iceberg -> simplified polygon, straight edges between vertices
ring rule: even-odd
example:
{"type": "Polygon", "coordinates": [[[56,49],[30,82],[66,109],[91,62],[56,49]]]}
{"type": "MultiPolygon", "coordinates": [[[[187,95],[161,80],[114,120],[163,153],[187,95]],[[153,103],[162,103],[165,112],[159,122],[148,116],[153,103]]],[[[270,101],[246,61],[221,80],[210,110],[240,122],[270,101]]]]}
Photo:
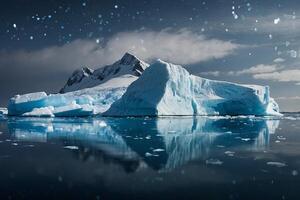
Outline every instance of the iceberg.
{"type": "Polygon", "coordinates": [[[8,115],[17,116],[50,117],[83,117],[96,115],[111,116],[173,116],[178,115],[182,116],[187,115],[255,115],[259,116],[270,115],[280,115],[278,105],[270,95],[269,86],[249,85],[245,85],[221,81],[211,80],[189,74],[182,66],[176,65],[159,60],[154,63],[150,66],[127,52],[121,59],[113,64],[94,70],[87,68],[75,71],[58,94],[47,94],[44,92],[39,92],[22,95],[17,95],[10,99],[8,106],[8,115]]]}
{"type": "Polygon", "coordinates": [[[187,115],[256,115],[260,116],[267,115],[280,115],[278,105],[270,95],[269,86],[249,85],[244,85],[221,81],[211,80],[196,76],[191,74],[181,66],[158,60],[144,71],[140,78],[131,84],[124,95],[118,100],[112,104],[108,111],[103,114],[106,116],[172,116],[178,115],[182,116],[187,115]]]}

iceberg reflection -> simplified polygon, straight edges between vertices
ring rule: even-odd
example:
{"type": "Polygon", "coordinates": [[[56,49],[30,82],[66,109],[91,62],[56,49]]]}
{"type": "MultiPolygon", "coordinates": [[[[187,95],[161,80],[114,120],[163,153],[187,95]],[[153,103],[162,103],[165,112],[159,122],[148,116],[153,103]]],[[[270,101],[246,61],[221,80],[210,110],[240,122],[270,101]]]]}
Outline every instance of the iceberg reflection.
{"type": "Polygon", "coordinates": [[[141,167],[150,167],[155,170],[171,170],[181,166],[193,160],[203,160],[213,156],[215,147],[221,146],[240,149],[250,151],[259,151],[264,150],[268,147],[269,141],[269,135],[275,132],[279,124],[279,120],[275,120],[263,118],[248,117],[243,118],[239,117],[233,118],[195,117],[179,118],[90,118],[86,119],[82,118],[77,119],[51,118],[10,118],[8,122],[8,127],[14,139],[23,142],[53,142],[61,144],[65,146],[70,145],[79,147],[78,151],[73,151],[80,154],[79,158],[90,156],[97,157],[104,156],[108,159],[115,161],[129,171],[134,171],[141,167]]]}

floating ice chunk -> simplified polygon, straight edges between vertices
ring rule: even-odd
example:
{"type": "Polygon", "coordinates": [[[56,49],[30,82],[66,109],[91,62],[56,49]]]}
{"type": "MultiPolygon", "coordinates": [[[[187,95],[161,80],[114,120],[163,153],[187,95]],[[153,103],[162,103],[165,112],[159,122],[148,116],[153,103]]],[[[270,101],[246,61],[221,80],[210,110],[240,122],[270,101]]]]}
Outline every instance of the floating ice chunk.
{"type": "Polygon", "coordinates": [[[145,155],[147,157],[152,157],[150,156],[158,157],[160,155],[149,153],[150,152],[146,152],[145,155]]]}
{"type": "Polygon", "coordinates": [[[242,141],[247,141],[245,142],[252,140],[249,138],[241,138],[242,141]]]}
{"type": "Polygon", "coordinates": [[[65,149],[76,150],[80,149],[79,148],[78,146],[64,146],[65,149]]]}
{"type": "Polygon", "coordinates": [[[154,149],[153,152],[162,152],[166,150],[163,149],[154,149]]]}
{"type": "Polygon", "coordinates": [[[288,166],[284,163],[280,162],[267,162],[267,165],[279,167],[283,167],[288,166]]]}
{"type": "Polygon", "coordinates": [[[153,156],[154,155],[148,152],[146,152],[145,155],[147,157],[153,156]]]}
{"type": "Polygon", "coordinates": [[[230,151],[226,151],[223,153],[229,156],[234,156],[235,152],[230,151]]]}

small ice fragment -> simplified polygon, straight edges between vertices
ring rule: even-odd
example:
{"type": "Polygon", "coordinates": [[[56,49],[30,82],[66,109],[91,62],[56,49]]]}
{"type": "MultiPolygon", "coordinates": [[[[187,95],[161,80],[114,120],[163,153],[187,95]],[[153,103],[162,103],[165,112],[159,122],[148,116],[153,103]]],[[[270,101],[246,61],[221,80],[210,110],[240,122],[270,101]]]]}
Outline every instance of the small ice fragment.
{"type": "Polygon", "coordinates": [[[80,147],[74,146],[64,146],[65,149],[78,150],[79,148],[80,147]]]}
{"type": "Polygon", "coordinates": [[[154,155],[148,152],[146,152],[145,155],[147,157],[153,156],[154,155]]]}
{"type": "Polygon", "coordinates": [[[275,143],[280,143],[280,140],[276,140],[275,143]]]}
{"type": "Polygon", "coordinates": [[[151,136],[149,135],[144,138],[148,139],[151,139],[151,136]]]}
{"type": "Polygon", "coordinates": [[[13,146],[17,146],[19,144],[17,143],[12,143],[13,146]]]}
{"type": "Polygon", "coordinates": [[[284,163],[278,162],[267,162],[267,165],[279,167],[283,167],[288,166],[284,163]]]}
{"type": "Polygon", "coordinates": [[[218,165],[222,165],[223,163],[223,162],[217,159],[208,159],[207,161],[206,159],[206,164],[218,165]]]}
{"type": "Polygon", "coordinates": [[[153,152],[162,152],[166,150],[163,149],[154,149],[153,152]]]}
{"type": "Polygon", "coordinates": [[[242,141],[250,141],[252,139],[248,138],[241,138],[242,141]]]}
{"type": "Polygon", "coordinates": [[[145,155],[146,157],[150,157],[153,156],[158,157],[160,155],[154,154],[152,154],[148,152],[146,152],[145,155]]]}

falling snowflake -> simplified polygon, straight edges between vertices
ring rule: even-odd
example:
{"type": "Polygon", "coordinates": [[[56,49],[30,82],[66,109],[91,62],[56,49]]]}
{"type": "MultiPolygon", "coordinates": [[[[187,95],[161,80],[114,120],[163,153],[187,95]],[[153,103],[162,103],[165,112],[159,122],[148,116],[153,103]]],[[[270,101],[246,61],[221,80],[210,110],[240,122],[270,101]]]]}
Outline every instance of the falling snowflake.
{"type": "Polygon", "coordinates": [[[275,20],[274,18],[274,24],[278,24],[280,22],[280,18],[276,18],[275,20]]]}

